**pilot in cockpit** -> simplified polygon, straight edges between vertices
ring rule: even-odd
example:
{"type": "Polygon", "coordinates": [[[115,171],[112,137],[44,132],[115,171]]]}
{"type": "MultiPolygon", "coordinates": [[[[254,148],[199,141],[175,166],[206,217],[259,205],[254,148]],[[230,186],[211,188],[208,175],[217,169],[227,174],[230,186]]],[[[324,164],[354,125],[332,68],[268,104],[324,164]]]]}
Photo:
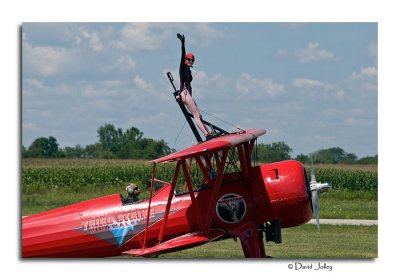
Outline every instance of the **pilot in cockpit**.
{"type": "Polygon", "coordinates": [[[125,204],[128,204],[133,203],[139,201],[139,199],[138,197],[140,193],[140,189],[139,188],[136,184],[132,183],[130,183],[126,188],[127,197],[124,201],[125,204]]]}

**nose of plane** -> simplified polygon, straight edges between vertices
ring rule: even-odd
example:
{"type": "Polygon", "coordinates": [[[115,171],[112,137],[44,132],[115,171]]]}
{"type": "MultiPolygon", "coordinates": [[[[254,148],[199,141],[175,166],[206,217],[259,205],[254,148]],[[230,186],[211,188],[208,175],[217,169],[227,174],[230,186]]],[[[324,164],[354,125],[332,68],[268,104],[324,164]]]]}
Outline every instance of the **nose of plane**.
{"type": "Polygon", "coordinates": [[[307,191],[307,180],[303,166],[300,162],[293,160],[288,160],[275,163],[260,165],[261,172],[267,196],[275,213],[277,219],[279,219],[282,227],[288,227],[295,226],[306,223],[311,219],[312,213],[309,200],[309,195],[307,191]]]}

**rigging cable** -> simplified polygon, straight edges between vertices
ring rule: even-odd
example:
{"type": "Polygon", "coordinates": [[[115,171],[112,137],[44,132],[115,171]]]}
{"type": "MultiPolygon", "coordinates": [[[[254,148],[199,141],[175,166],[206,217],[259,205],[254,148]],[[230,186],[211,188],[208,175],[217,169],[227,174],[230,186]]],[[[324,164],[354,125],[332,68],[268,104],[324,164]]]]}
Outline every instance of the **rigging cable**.
{"type": "Polygon", "coordinates": [[[208,113],[207,112],[200,109],[199,109],[201,112],[207,115],[220,121],[223,122],[228,125],[242,131],[243,132],[245,131],[239,127],[232,124],[226,121],[219,118],[208,113]]]}
{"type": "Polygon", "coordinates": [[[177,141],[181,133],[186,125],[186,121],[185,121],[181,129],[175,139],[173,146],[175,147],[177,141]]]}
{"type": "MultiPolygon", "coordinates": [[[[205,114],[224,123],[230,126],[243,132],[246,131],[244,130],[238,126],[232,124],[211,114],[203,110],[200,109],[198,110],[205,114]]],[[[175,147],[177,141],[184,128],[186,124],[186,122],[185,121],[181,129],[177,135],[173,145],[175,147]]]]}

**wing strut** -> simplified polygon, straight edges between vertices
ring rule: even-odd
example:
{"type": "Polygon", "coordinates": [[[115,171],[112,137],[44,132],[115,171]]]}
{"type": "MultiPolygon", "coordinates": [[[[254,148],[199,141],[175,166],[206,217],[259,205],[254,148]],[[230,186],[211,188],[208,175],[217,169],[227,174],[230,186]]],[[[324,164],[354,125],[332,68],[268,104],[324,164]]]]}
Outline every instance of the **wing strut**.
{"type": "MultiPolygon", "coordinates": [[[[177,161],[177,163],[165,211],[163,220],[159,234],[158,239],[160,243],[163,241],[170,208],[172,199],[173,193],[175,189],[180,170],[181,167],[182,169],[194,209],[196,217],[196,221],[200,232],[202,232],[207,237],[210,232],[210,228],[211,224],[214,214],[214,210],[219,191],[223,176],[223,173],[229,149],[225,148],[222,152],[222,156],[219,160],[217,152],[214,157],[218,158],[217,163],[217,167],[218,171],[216,179],[214,184],[210,202],[205,216],[206,218],[204,222],[203,220],[199,203],[196,199],[187,164],[185,159],[177,161]]],[[[201,160],[200,157],[196,157],[196,162],[199,164],[200,168],[207,179],[208,183],[211,183],[211,179],[208,175],[205,166],[201,163],[200,165],[201,160]]]]}
{"type": "Polygon", "coordinates": [[[149,202],[147,214],[146,225],[144,234],[144,238],[143,247],[146,248],[147,246],[147,235],[148,227],[150,216],[150,214],[152,195],[154,187],[154,181],[155,175],[156,165],[154,162],[153,167],[152,176],[150,190],[149,198],[149,202]]]}
{"type": "Polygon", "coordinates": [[[178,161],[176,165],[175,173],[174,174],[173,179],[170,190],[167,203],[166,208],[159,235],[158,240],[161,244],[162,240],[163,242],[165,229],[167,222],[167,221],[169,214],[171,204],[173,195],[177,182],[179,174],[182,161],[178,161]]]}
{"type": "MultiPolygon", "coordinates": [[[[218,161],[218,166],[217,164],[218,171],[212,194],[211,199],[207,213],[204,230],[206,234],[208,234],[210,229],[212,219],[214,215],[215,210],[215,206],[216,204],[219,191],[223,176],[223,173],[227,157],[228,151],[229,150],[225,148],[222,153],[221,160],[218,161]]],[[[216,154],[215,157],[218,158],[218,154],[216,154]]]]}
{"type": "Polygon", "coordinates": [[[182,167],[187,185],[188,187],[190,196],[195,209],[197,221],[199,228],[200,231],[203,231],[204,227],[203,226],[203,222],[202,220],[200,208],[198,203],[199,203],[195,198],[195,196],[192,184],[190,178],[190,176],[187,165],[186,160],[182,160],[182,167]]]}

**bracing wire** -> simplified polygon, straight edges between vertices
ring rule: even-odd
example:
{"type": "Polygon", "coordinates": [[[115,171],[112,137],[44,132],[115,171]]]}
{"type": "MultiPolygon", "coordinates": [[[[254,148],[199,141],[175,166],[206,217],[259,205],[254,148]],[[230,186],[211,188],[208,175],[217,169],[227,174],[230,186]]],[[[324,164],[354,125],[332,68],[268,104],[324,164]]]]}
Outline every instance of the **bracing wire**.
{"type": "Polygon", "coordinates": [[[233,127],[242,131],[244,131],[244,130],[237,126],[230,123],[215,116],[207,112],[200,109],[199,109],[201,112],[207,115],[224,123],[232,127],[233,127]]]}
{"type": "Polygon", "coordinates": [[[173,146],[175,147],[177,141],[184,128],[186,124],[186,121],[185,121],[181,129],[177,135],[174,142],[173,146]]]}
{"type": "MultiPolygon", "coordinates": [[[[199,111],[207,115],[224,123],[230,126],[243,132],[244,130],[241,128],[226,121],[211,114],[203,110],[199,109],[199,111]]],[[[173,146],[175,147],[177,141],[184,128],[186,124],[186,122],[185,121],[181,129],[177,135],[174,142],[173,146]]]]}

